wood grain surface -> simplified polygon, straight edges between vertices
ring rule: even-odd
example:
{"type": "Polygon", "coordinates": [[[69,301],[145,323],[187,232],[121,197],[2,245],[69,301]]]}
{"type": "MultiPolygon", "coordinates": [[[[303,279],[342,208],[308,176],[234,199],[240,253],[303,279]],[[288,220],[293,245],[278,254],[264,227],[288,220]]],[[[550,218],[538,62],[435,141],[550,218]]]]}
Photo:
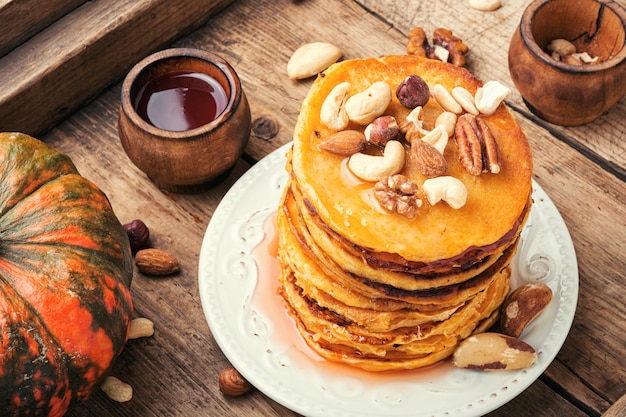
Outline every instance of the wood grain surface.
{"type": "MultiPolygon", "coordinates": [[[[205,320],[198,293],[197,272],[198,258],[204,232],[218,203],[232,185],[250,166],[283,144],[289,142],[301,102],[312,81],[290,81],[286,75],[286,64],[292,52],[303,42],[330,41],[344,50],[344,59],[405,53],[408,30],[421,25],[429,35],[435,27],[448,27],[470,47],[467,67],[485,81],[496,79],[512,87],[507,64],[508,43],[528,1],[503,1],[503,7],[493,13],[471,10],[465,1],[370,0],[348,1],[316,0],[238,0],[174,45],[206,49],[228,60],[239,74],[256,121],[271,121],[278,128],[275,137],[253,134],[244,156],[226,179],[202,194],[179,195],[160,192],[126,157],[116,136],[120,83],[114,84],[94,100],[41,137],[48,143],[71,155],[82,174],[96,183],[107,193],[120,220],[125,223],[140,217],[151,228],[154,246],[172,252],[179,260],[183,270],[175,277],[153,279],[136,272],[132,292],[137,314],[154,320],[157,334],[150,338],[130,341],[112,373],[133,386],[135,395],[129,403],[115,403],[99,392],[88,402],[80,405],[69,415],[109,417],[134,416],[292,416],[296,415],[256,390],[240,398],[228,398],[219,392],[216,375],[229,364],[213,338],[205,320]]],[[[527,109],[515,88],[506,101],[529,136],[534,156],[534,177],[555,203],[569,229],[577,255],[580,278],[580,293],[573,327],[556,360],[539,379],[515,399],[488,415],[492,417],[601,416],[625,394],[626,316],[624,269],[626,244],[626,99],[591,124],[570,129],[543,122],[527,109]]]]}

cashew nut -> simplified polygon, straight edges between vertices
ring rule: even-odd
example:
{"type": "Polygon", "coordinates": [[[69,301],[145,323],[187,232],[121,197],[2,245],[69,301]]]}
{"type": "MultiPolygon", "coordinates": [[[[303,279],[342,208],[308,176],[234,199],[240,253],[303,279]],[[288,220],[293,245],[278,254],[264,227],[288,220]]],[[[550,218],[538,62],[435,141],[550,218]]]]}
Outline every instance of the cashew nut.
{"type": "Polygon", "coordinates": [[[320,109],[320,122],[330,128],[336,130],[343,130],[348,126],[349,118],[345,108],[345,104],[349,96],[350,82],[342,82],[333,88],[326,98],[320,109]]]}
{"type": "Polygon", "coordinates": [[[494,113],[500,104],[510,92],[509,88],[497,81],[489,81],[476,91],[475,102],[476,107],[482,114],[489,115],[494,113]]]}
{"type": "Polygon", "coordinates": [[[459,209],[465,205],[467,198],[467,190],[464,184],[457,178],[450,176],[442,176],[440,177],[430,178],[424,181],[423,186],[423,190],[430,204],[433,206],[442,200],[448,203],[448,205],[454,209],[459,209]]]}
{"type": "Polygon", "coordinates": [[[452,89],[452,94],[453,98],[458,102],[465,111],[474,115],[479,115],[479,112],[475,106],[474,97],[468,90],[463,87],[458,86],[452,89]]]}
{"type": "Polygon", "coordinates": [[[553,40],[549,42],[546,48],[548,52],[556,53],[559,59],[569,55],[576,53],[576,46],[568,40],[559,38],[553,40]]]}
{"type": "Polygon", "coordinates": [[[130,328],[128,338],[129,340],[144,337],[151,337],[154,333],[154,324],[150,319],[140,317],[135,319],[131,320],[130,324],[130,328]]]}
{"type": "Polygon", "coordinates": [[[350,120],[361,125],[367,125],[376,118],[384,113],[392,99],[392,92],[390,86],[384,81],[379,81],[374,83],[365,90],[348,98],[345,104],[346,111],[350,120]]]}
{"type": "Polygon", "coordinates": [[[455,128],[457,119],[457,115],[451,112],[444,111],[439,115],[435,121],[435,127],[441,127],[445,130],[449,137],[453,136],[455,132],[455,128]]]}
{"type": "Polygon", "coordinates": [[[501,7],[501,0],[469,0],[469,6],[477,10],[484,11],[493,11],[501,7]]]}
{"type": "Polygon", "coordinates": [[[443,155],[448,142],[448,135],[446,131],[443,127],[437,126],[420,139],[427,143],[428,143],[434,147],[443,155]]]}
{"type": "Polygon", "coordinates": [[[329,67],[333,63],[337,62],[342,55],[342,51],[337,47],[329,43],[321,42],[315,42],[302,45],[292,54],[287,66],[287,73],[289,78],[294,80],[307,78],[315,75],[329,67]]]}
{"type": "Polygon", "coordinates": [[[440,60],[444,62],[448,62],[449,57],[450,53],[446,48],[440,45],[434,45],[434,55],[440,60]]]}
{"type": "Polygon", "coordinates": [[[117,378],[112,376],[107,376],[101,386],[102,391],[106,393],[108,397],[117,402],[126,402],[131,400],[133,395],[133,387],[117,378]]]}
{"type": "Polygon", "coordinates": [[[440,84],[436,84],[432,89],[432,94],[435,99],[444,110],[452,112],[456,114],[460,114],[463,112],[463,108],[461,106],[454,98],[448,90],[440,84]]]}
{"type": "Polygon", "coordinates": [[[382,156],[369,155],[360,152],[352,155],[348,161],[348,166],[354,175],[365,181],[375,182],[386,176],[397,174],[403,168],[405,160],[405,151],[404,147],[399,141],[391,140],[385,146],[384,151],[382,156]]]}

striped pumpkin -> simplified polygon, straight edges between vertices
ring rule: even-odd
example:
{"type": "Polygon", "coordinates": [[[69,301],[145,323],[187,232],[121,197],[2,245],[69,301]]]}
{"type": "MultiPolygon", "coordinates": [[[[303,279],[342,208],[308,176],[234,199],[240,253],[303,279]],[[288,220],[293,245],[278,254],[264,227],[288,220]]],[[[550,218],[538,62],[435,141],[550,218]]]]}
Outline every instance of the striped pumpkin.
{"type": "Polygon", "coordinates": [[[70,158],[29,136],[17,133],[0,133],[0,410],[2,415],[62,416],[77,402],[85,400],[97,389],[127,341],[132,305],[130,290],[132,275],[132,259],[127,235],[114,213],[106,196],[93,184],[78,173],[70,158]]]}

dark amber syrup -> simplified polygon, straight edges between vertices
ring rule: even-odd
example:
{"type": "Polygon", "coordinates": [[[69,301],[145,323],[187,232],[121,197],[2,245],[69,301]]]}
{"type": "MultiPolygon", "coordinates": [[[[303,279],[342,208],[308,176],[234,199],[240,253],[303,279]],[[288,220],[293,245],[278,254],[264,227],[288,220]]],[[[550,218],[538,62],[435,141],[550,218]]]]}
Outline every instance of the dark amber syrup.
{"type": "Polygon", "coordinates": [[[216,119],[224,110],[228,102],[227,94],[217,80],[203,73],[184,71],[176,71],[164,74],[149,81],[141,88],[136,97],[134,105],[137,112],[141,118],[158,128],[171,131],[183,131],[193,129],[209,123],[216,119]]]}

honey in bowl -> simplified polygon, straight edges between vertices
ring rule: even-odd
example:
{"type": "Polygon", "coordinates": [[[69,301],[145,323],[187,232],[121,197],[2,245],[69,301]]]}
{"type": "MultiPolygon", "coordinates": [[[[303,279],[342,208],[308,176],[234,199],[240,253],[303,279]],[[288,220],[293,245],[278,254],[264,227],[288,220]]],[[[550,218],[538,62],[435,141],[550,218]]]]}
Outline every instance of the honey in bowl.
{"type": "Polygon", "coordinates": [[[216,119],[225,109],[228,103],[228,96],[218,81],[205,74],[191,71],[171,71],[148,81],[139,91],[135,99],[134,106],[139,116],[147,122],[158,128],[171,131],[184,131],[194,129],[209,123],[216,119]]]}

